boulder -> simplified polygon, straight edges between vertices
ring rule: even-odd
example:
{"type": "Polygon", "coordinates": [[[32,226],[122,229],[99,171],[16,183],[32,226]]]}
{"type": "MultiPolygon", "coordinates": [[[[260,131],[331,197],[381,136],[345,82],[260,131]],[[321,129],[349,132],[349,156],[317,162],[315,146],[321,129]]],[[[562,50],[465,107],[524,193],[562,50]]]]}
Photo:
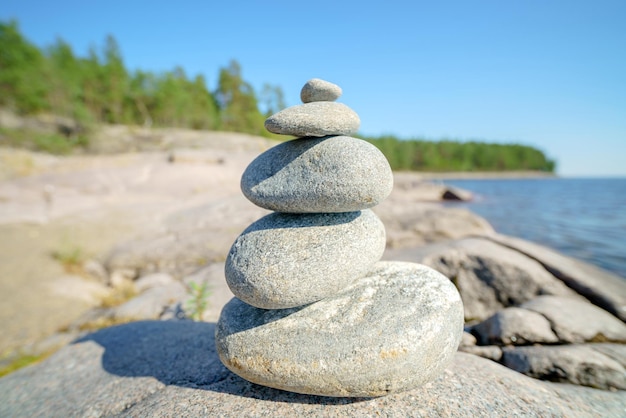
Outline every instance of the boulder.
{"type": "Polygon", "coordinates": [[[134,287],[138,293],[142,293],[147,290],[156,287],[168,285],[176,280],[169,274],[165,273],[153,273],[141,277],[134,282],[134,287]]]}
{"type": "Polygon", "coordinates": [[[92,277],[96,279],[103,284],[109,284],[109,277],[108,273],[103,265],[98,261],[93,259],[89,259],[82,263],[82,268],[85,273],[92,277]]]}
{"type": "Polygon", "coordinates": [[[389,198],[373,209],[380,217],[387,229],[387,244],[390,249],[410,248],[423,245],[463,238],[471,236],[480,236],[493,233],[493,229],[487,221],[467,210],[462,208],[448,208],[435,205],[422,204],[411,201],[405,201],[401,199],[389,198]]]}
{"type": "Polygon", "coordinates": [[[187,292],[184,286],[179,282],[173,282],[166,285],[151,288],[134,298],[113,309],[113,317],[119,319],[131,319],[135,320],[148,319],[158,319],[168,306],[181,301],[185,299],[187,292]]]}
{"type": "Polygon", "coordinates": [[[255,308],[235,298],[224,307],[217,326],[216,337],[217,351],[223,363],[233,372],[254,383],[299,393],[328,396],[361,397],[379,396],[413,389],[436,377],[447,365],[458,347],[463,329],[463,315],[460,297],[448,279],[430,268],[412,263],[392,262],[379,262],[367,275],[336,294],[301,308],[278,310],[268,310],[255,308]]]}
{"type": "Polygon", "coordinates": [[[502,348],[498,346],[493,345],[483,346],[474,345],[472,346],[460,346],[458,351],[460,351],[478,356],[494,361],[499,362],[502,357],[502,348]]]}
{"type": "Polygon", "coordinates": [[[626,279],[592,265],[563,255],[547,247],[517,238],[498,234],[488,236],[492,241],[516,250],[535,260],[553,275],[593,303],[626,322],[626,279]]]}
{"type": "Polygon", "coordinates": [[[481,236],[495,233],[494,229],[486,220],[464,208],[439,205],[446,188],[443,184],[423,180],[418,174],[410,172],[394,172],[394,187],[389,197],[373,209],[382,219],[387,229],[387,244],[390,249],[414,247],[427,244],[472,236],[481,236]]]}
{"type": "Polygon", "coordinates": [[[608,343],[591,343],[585,345],[597,351],[618,362],[622,367],[626,368],[626,345],[622,344],[608,343]]]}
{"type": "Polygon", "coordinates": [[[370,209],[357,212],[309,214],[291,214],[275,212],[262,218],[248,227],[234,242],[226,259],[225,274],[228,285],[235,296],[256,307],[266,309],[281,309],[304,305],[334,294],[365,274],[382,256],[385,245],[385,232],[383,224],[370,209]]]}
{"type": "Polygon", "coordinates": [[[394,171],[394,190],[392,194],[393,197],[407,201],[419,202],[428,201],[433,201],[452,200],[457,200],[468,201],[473,199],[472,192],[460,188],[447,185],[442,182],[425,178],[424,173],[401,171],[394,171]]]}
{"type": "Polygon", "coordinates": [[[0,378],[0,416],[13,417],[122,416],[211,416],[230,417],[253,416],[327,416],[346,417],[383,415],[421,417],[466,416],[591,416],[614,417],[623,416],[626,392],[612,392],[535,380],[479,357],[463,353],[456,353],[452,364],[438,378],[422,387],[408,392],[376,398],[333,398],[297,394],[255,385],[229,372],[220,362],[215,349],[215,324],[189,321],[141,321],[98,331],[63,349],[43,362],[0,378]]]}
{"type": "Polygon", "coordinates": [[[52,295],[56,297],[62,297],[90,306],[96,306],[110,293],[110,289],[99,281],[89,279],[79,276],[70,274],[66,274],[47,283],[46,284],[52,295]]]}
{"type": "Polygon", "coordinates": [[[334,136],[319,138],[304,138],[285,142],[274,147],[257,157],[246,169],[241,180],[241,187],[244,195],[257,206],[276,211],[294,213],[346,212],[360,210],[375,206],[388,196],[393,186],[393,177],[391,169],[384,155],[373,145],[360,139],[344,136],[334,136]]]}
{"type": "Polygon", "coordinates": [[[470,333],[466,331],[464,331],[461,338],[460,347],[475,346],[477,342],[476,337],[470,333]]]}
{"type": "Polygon", "coordinates": [[[471,192],[456,188],[452,187],[446,187],[443,192],[441,196],[441,200],[454,201],[471,201],[473,197],[471,192]]]}
{"type": "Polygon", "coordinates": [[[543,315],[529,310],[515,307],[510,307],[499,311],[482,322],[472,327],[472,332],[478,336],[478,340],[481,345],[497,344],[498,345],[522,345],[538,343],[555,343],[559,342],[559,338],[555,335],[551,328],[550,323],[543,315]]]}
{"type": "Polygon", "coordinates": [[[503,349],[502,363],[511,369],[535,378],[557,382],[564,382],[604,389],[626,389],[626,369],[618,362],[587,345],[563,345],[561,346],[543,346],[507,347],[503,349]]]}
{"type": "Polygon", "coordinates": [[[117,245],[107,255],[105,265],[109,271],[133,271],[132,279],[157,272],[167,273],[178,279],[194,273],[200,268],[210,263],[223,261],[233,241],[250,223],[269,212],[252,204],[242,196],[224,198],[220,200],[186,208],[175,211],[167,216],[158,230],[149,230],[139,236],[117,245]]]}
{"type": "Polygon", "coordinates": [[[505,307],[520,305],[540,295],[548,294],[577,297],[578,295],[549,273],[536,261],[518,252],[495,243],[485,238],[466,238],[408,251],[387,252],[386,258],[393,257],[400,260],[422,263],[436,269],[453,281],[461,294],[464,304],[466,321],[482,321],[505,307]]]}
{"type": "Polygon", "coordinates": [[[112,269],[109,279],[108,285],[114,288],[121,288],[127,286],[133,282],[138,276],[138,270],[134,268],[126,267],[116,267],[112,269]]]}
{"type": "Polygon", "coordinates": [[[550,321],[551,327],[562,342],[572,343],[593,342],[626,342],[626,324],[607,312],[588,302],[580,299],[544,295],[538,297],[523,304],[523,308],[540,313],[550,321]]]}
{"type": "Polygon", "coordinates": [[[133,270],[136,277],[158,272],[162,272],[177,276],[189,274],[198,269],[203,263],[223,259],[224,254],[227,250],[227,246],[213,249],[209,244],[212,235],[207,235],[206,231],[199,230],[188,234],[173,232],[165,232],[152,234],[119,244],[110,251],[105,262],[109,271],[124,270],[133,270]]]}

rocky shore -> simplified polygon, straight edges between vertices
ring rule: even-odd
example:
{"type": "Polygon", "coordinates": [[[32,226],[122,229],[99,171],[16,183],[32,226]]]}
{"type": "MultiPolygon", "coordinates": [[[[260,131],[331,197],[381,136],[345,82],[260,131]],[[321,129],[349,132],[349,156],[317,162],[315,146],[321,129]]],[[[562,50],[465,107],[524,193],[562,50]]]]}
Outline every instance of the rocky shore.
{"type": "MultiPolygon", "coordinates": [[[[438,203],[444,198],[468,199],[467,193],[426,182],[417,174],[394,173],[394,189],[389,197],[373,209],[387,230],[387,248],[383,259],[422,263],[439,271],[452,280],[463,298],[466,331],[452,365],[436,380],[419,389],[382,398],[331,398],[293,394],[248,383],[223,367],[215,350],[214,331],[221,309],[233,297],[224,278],[224,259],[232,242],[250,224],[270,212],[250,204],[240,193],[239,180],[246,166],[261,152],[275,144],[260,138],[217,133],[190,134],[167,131],[169,149],[118,155],[45,158],[20,152],[20,157],[33,160],[29,176],[17,176],[14,169],[0,184],[1,273],[0,289],[3,327],[0,364],[5,365],[25,354],[39,355],[61,349],[42,362],[0,378],[0,416],[182,416],[214,415],[236,416],[312,414],[326,416],[468,416],[623,416],[626,406],[626,280],[533,243],[497,234],[484,220],[461,207],[445,208],[438,203]],[[200,322],[189,321],[192,284],[206,283],[211,292],[200,322]]],[[[0,154],[6,162],[16,151],[2,150],[0,154]]],[[[128,134],[129,142],[141,140],[128,134]]]]}

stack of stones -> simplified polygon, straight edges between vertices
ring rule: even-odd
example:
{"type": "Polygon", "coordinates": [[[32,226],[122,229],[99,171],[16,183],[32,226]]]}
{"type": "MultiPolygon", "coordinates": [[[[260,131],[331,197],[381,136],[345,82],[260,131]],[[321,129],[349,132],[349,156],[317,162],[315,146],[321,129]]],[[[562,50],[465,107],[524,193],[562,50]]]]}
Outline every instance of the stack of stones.
{"type": "Polygon", "coordinates": [[[317,78],[306,83],[301,92],[303,104],[285,109],[269,117],[265,124],[268,131],[299,137],[274,147],[262,154],[247,167],[241,181],[242,192],[253,204],[275,211],[249,226],[235,241],[227,257],[225,272],[228,284],[235,296],[223,309],[216,330],[216,345],[221,361],[233,372],[254,383],[299,393],[328,396],[373,397],[412,389],[436,377],[452,359],[463,332],[463,306],[458,292],[446,277],[427,267],[413,263],[380,261],[385,247],[385,229],[379,218],[369,209],[384,200],[392,190],[393,178],[388,162],[379,150],[367,142],[349,136],[359,130],[360,118],[348,107],[336,101],[343,91],[336,85],[317,78]]]}

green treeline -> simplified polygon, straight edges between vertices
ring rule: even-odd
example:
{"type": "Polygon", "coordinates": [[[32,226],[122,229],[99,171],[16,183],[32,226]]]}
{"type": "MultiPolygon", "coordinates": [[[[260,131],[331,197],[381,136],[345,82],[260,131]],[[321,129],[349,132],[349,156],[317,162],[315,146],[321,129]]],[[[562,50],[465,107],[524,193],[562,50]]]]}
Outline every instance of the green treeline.
{"type": "MultiPolygon", "coordinates": [[[[285,107],[281,87],[265,84],[259,95],[243,78],[241,66],[234,59],[225,67],[219,69],[216,89],[209,90],[202,75],[189,77],[181,67],[160,74],[139,70],[131,72],[125,67],[119,46],[112,36],[107,37],[101,50],[92,47],[84,57],[77,56],[65,41],[58,39],[53,45],[41,50],[22,36],[15,20],[8,23],[0,22],[0,106],[24,115],[30,115],[44,112],[73,119],[84,128],[102,123],[233,131],[282,139],[287,137],[269,134],[263,126],[266,117],[285,107]]],[[[556,164],[539,150],[526,146],[453,141],[401,140],[389,135],[377,138],[365,138],[382,150],[394,170],[453,171],[537,170],[553,172],[556,164]]],[[[36,149],[52,152],[69,152],[75,147],[83,147],[87,138],[65,138],[57,135],[52,137],[42,136],[30,140],[36,149]]],[[[14,144],[29,142],[30,133],[12,132],[14,144]]]]}
{"type": "Polygon", "coordinates": [[[64,40],[60,39],[42,51],[23,37],[15,20],[8,23],[0,22],[0,107],[7,107],[21,114],[51,113],[71,118],[84,125],[96,123],[133,124],[137,125],[235,131],[259,135],[268,135],[263,125],[266,115],[259,110],[259,100],[265,105],[266,113],[272,113],[284,107],[282,90],[278,86],[265,85],[260,95],[243,79],[240,65],[235,60],[219,70],[216,90],[210,92],[202,75],[189,77],[181,67],[159,74],[139,70],[132,73],[125,67],[118,44],[112,36],[107,37],[102,50],[90,49],[86,57],[78,57],[64,40]]]}
{"type": "Polygon", "coordinates": [[[392,136],[384,136],[377,138],[364,138],[379,148],[388,159],[393,170],[432,171],[436,172],[451,171],[498,171],[521,170],[554,172],[556,165],[555,161],[548,159],[543,152],[533,147],[514,144],[500,144],[480,142],[464,142],[448,140],[435,141],[423,140],[400,140],[392,136]]]}

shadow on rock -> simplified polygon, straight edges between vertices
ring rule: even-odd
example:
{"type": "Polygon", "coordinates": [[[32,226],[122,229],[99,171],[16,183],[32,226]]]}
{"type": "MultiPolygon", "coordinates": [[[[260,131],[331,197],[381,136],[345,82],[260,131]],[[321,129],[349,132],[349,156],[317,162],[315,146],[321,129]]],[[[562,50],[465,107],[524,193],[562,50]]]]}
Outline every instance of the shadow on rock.
{"type": "Polygon", "coordinates": [[[215,346],[215,323],[184,321],[140,321],[107,328],[88,335],[76,341],[75,344],[92,341],[103,347],[102,368],[108,373],[123,377],[152,377],[167,385],[208,390],[257,399],[261,399],[292,403],[337,405],[360,402],[371,398],[336,398],[297,394],[261,386],[249,382],[237,376],[224,367],[219,359],[215,346]]]}

